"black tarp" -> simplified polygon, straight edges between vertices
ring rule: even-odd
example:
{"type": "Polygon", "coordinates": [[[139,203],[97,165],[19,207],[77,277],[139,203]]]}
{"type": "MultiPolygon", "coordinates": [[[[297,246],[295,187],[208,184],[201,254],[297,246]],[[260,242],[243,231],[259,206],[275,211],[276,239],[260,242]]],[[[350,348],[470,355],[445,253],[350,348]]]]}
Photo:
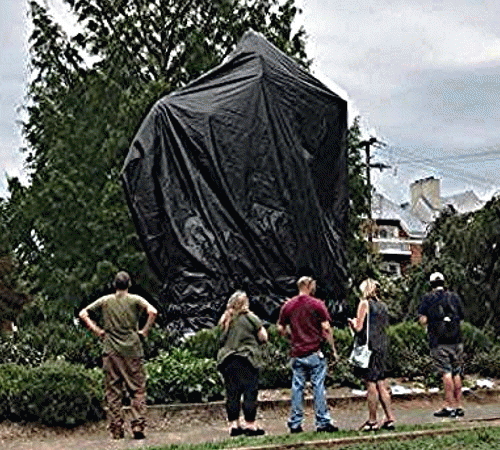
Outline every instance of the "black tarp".
{"type": "Polygon", "coordinates": [[[160,299],[167,321],[176,328],[196,330],[211,325],[217,320],[228,297],[236,289],[244,288],[250,295],[253,309],[269,319],[275,314],[284,298],[296,292],[295,282],[299,274],[310,274],[317,278],[322,297],[332,304],[343,296],[347,275],[342,232],[346,229],[348,207],[346,137],[347,125],[347,103],[259,34],[248,30],[235,49],[223,63],[180,90],[164,97],[155,104],[141,125],[131,145],[122,173],[127,197],[136,227],[152,266],[164,286],[160,299]]]}

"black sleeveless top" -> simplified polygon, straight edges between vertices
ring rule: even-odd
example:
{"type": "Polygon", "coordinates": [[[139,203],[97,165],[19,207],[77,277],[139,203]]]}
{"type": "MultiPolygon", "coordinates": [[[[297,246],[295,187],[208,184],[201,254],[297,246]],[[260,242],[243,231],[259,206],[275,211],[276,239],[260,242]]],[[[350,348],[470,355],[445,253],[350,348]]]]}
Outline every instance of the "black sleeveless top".
{"type": "MultiPolygon", "coordinates": [[[[388,325],[388,310],[386,305],[380,301],[371,300],[368,300],[369,306],[369,348],[374,351],[386,353],[388,344],[388,339],[386,333],[386,329],[388,325]]],[[[366,342],[366,332],[367,322],[366,315],[362,330],[361,330],[358,335],[359,342],[366,342]]]]}

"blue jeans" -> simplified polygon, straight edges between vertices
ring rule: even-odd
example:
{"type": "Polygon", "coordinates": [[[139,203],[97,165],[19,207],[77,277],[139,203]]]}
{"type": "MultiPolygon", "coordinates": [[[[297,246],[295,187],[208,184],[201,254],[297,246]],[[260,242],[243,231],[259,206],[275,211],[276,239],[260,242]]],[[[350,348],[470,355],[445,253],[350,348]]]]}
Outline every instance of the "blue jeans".
{"type": "Polygon", "coordinates": [[[300,427],[303,419],[303,397],[305,384],[308,378],[310,378],[313,390],[316,428],[323,427],[331,423],[331,418],[327,407],[324,382],[326,376],[327,366],[324,356],[316,352],[307,356],[292,358],[291,363],[293,372],[292,377],[291,412],[288,424],[289,428],[295,428],[300,427]]]}

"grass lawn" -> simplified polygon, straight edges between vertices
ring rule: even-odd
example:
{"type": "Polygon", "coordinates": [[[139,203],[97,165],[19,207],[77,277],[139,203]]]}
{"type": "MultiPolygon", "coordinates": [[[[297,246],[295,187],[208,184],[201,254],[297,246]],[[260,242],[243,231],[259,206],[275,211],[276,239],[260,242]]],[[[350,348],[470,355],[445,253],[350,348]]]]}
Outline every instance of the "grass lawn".
{"type": "MultiPolygon", "coordinates": [[[[493,427],[467,431],[460,431],[452,434],[428,436],[424,436],[407,440],[398,439],[395,435],[393,440],[380,442],[353,443],[346,445],[335,446],[334,449],[365,450],[371,449],[384,450],[467,450],[471,449],[480,450],[500,449],[500,428],[493,427]]],[[[287,434],[276,436],[267,436],[256,438],[250,438],[242,437],[229,439],[221,442],[192,445],[175,445],[147,447],[148,450],[219,450],[228,448],[251,447],[261,447],[268,446],[272,448],[281,444],[300,448],[300,443],[339,438],[350,438],[382,435],[382,432],[373,433],[369,434],[355,431],[341,431],[335,434],[307,432],[296,435],[287,434]]],[[[396,433],[416,431],[446,430],[452,426],[446,424],[411,426],[399,426],[396,433]]],[[[322,450],[319,445],[314,450],[322,450]]]]}
{"type": "Polygon", "coordinates": [[[470,431],[466,431],[448,435],[427,436],[411,440],[399,441],[396,440],[384,442],[374,445],[373,443],[367,444],[358,444],[340,447],[335,447],[338,449],[361,450],[375,449],[380,450],[473,450],[491,450],[500,448],[500,428],[486,428],[480,430],[470,431]]]}

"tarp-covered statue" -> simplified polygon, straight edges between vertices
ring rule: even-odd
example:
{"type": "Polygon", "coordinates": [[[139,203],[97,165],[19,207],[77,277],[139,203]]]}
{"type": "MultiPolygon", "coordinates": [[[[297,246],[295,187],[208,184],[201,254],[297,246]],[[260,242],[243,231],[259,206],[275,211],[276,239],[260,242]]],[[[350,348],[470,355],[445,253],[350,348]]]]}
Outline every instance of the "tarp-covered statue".
{"type": "Polygon", "coordinates": [[[230,294],[237,289],[245,289],[250,297],[252,309],[265,319],[273,320],[285,298],[296,293],[296,280],[300,274],[309,274],[317,278],[322,297],[331,305],[343,297],[347,276],[342,232],[346,229],[348,201],[345,139],[347,128],[347,103],[260,35],[250,30],[223,63],[180,90],[164,97],[155,104],[141,125],[133,141],[123,169],[125,189],[136,227],[153,268],[163,284],[160,300],[167,321],[176,329],[195,330],[213,325],[219,318],[230,294]]]}

